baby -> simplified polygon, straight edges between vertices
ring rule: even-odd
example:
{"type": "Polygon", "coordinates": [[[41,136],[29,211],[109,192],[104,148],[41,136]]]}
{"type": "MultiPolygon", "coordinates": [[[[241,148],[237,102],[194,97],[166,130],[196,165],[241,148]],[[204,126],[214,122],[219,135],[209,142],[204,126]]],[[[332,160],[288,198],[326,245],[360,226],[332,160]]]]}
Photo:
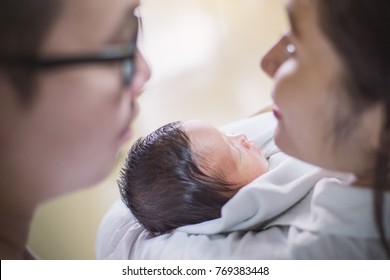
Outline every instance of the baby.
{"type": "Polygon", "coordinates": [[[125,164],[121,171],[118,182],[122,199],[135,217],[151,234],[158,235],[168,232],[178,227],[202,222],[221,217],[221,207],[237,193],[240,188],[248,184],[267,171],[268,165],[267,161],[257,146],[244,135],[227,135],[216,128],[204,122],[198,121],[188,121],[184,122],[173,122],[159,128],[144,138],[138,139],[129,151],[125,164]]]}

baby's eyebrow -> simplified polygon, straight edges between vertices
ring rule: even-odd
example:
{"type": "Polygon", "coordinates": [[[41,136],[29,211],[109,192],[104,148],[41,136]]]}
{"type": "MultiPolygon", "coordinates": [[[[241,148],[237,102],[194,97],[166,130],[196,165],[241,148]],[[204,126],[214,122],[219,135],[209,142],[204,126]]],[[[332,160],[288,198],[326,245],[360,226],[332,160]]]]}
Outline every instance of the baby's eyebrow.
{"type": "Polygon", "coordinates": [[[239,153],[240,159],[239,163],[241,163],[241,150],[238,148],[233,144],[232,145],[233,147],[237,149],[239,153]]]}
{"type": "Polygon", "coordinates": [[[229,144],[228,145],[232,146],[236,149],[238,150],[240,159],[239,162],[240,164],[241,162],[241,155],[242,157],[241,152],[241,150],[237,147],[229,140],[228,135],[230,134],[223,133],[225,141],[229,144]]]}

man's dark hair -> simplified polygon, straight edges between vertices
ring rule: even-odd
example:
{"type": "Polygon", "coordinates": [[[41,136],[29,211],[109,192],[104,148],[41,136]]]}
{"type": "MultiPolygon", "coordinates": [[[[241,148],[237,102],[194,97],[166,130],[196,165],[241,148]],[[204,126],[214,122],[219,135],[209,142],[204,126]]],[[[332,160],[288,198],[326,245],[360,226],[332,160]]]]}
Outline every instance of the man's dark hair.
{"type": "Polygon", "coordinates": [[[26,58],[35,58],[38,56],[45,39],[62,9],[63,0],[0,0],[0,73],[7,78],[20,96],[22,102],[29,103],[33,97],[34,89],[34,70],[21,66],[10,65],[6,62],[13,59],[26,58]]]}
{"type": "Polygon", "coordinates": [[[215,174],[214,178],[206,175],[195,162],[189,139],[184,131],[180,122],[174,122],[161,127],[144,138],[138,139],[129,151],[125,164],[120,173],[120,178],[118,182],[123,201],[142,225],[150,232],[155,235],[165,233],[184,225],[194,224],[220,217],[222,207],[236,191],[230,188],[231,184],[225,180],[223,175],[215,174]]]}

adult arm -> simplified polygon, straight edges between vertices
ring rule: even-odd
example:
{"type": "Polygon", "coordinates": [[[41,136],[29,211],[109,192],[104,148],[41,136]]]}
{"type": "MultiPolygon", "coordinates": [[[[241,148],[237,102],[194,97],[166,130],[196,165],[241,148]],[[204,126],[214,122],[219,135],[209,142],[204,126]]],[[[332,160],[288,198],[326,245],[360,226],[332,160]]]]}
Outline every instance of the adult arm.
{"type": "Polygon", "coordinates": [[[205,235],[193,235],[182,232],[175,232],[155,237],[151,237],[138,223],[119,199],[108,212],[103,220],[97,237],[96,250],[97,259],[290,259],[289,249],[286,245],[288,236],[288,227],[273,227],[265,231],[259,232],[233,232],[229,234],[205,235]]]}

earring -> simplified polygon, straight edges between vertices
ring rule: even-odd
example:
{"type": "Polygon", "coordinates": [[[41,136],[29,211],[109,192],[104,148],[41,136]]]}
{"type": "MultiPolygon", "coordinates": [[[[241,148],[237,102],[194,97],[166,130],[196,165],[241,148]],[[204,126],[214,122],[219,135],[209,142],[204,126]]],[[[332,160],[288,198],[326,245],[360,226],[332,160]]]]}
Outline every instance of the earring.
{"type": "Polygon", "coordinates": [[[296,49],[295,45],[294,45],[290,43],[289,42],[286,46],[286,52],[290,55],[294,55],[296,53],[296,49]]]}

